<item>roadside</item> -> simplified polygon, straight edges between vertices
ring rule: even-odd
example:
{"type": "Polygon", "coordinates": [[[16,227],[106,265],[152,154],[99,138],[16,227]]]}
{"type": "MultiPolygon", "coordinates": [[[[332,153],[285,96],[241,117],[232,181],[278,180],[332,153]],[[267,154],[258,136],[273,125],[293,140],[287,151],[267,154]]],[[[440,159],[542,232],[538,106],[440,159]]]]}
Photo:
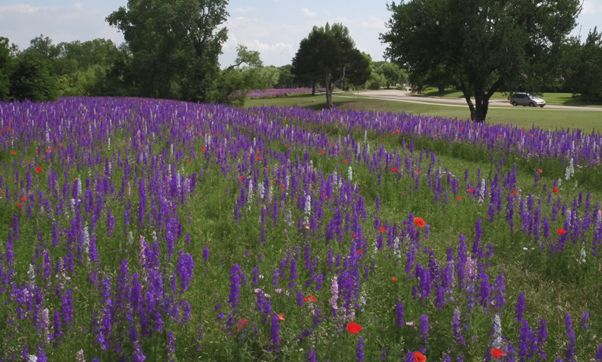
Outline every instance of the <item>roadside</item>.
{"type": "MultiPolygon", "coordinates": [[[[452,107],[467,107],[465,99],[421,96],[411,95],[409,91],[395,90],[390,90],[360,91],[359,96],[361,98],[380,99],[419,104],[427,104],[452,107]]],[[[568,106],[547,104],[543,109],[565,110],[574,111],[598,111],[602,112],[602,107],[588,106],[568,106]]],[[[511,108],[513,107],[506,99],[491,99],[489,109],[496,109],[511,108]]],[[[359,92],[349,92],[348,95],[339,94],[336,96],[347,98],[357,98],[359,92]]],[[[522,108],[520,106],[515,108],[522,108]]]]}

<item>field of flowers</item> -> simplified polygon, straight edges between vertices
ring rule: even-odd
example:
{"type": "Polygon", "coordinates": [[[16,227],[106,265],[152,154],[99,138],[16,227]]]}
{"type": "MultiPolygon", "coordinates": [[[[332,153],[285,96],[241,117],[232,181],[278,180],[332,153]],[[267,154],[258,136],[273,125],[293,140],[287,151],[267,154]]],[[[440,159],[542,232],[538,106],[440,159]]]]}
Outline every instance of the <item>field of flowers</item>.
{"type": "Polygon", "coordinates": [[[238,108],[157,100],[116,98],[64,98],[52,103],[0,103],[0,299],[0,361],[494,361],[602,361],[602,287],[601,134],[573,130],[548,131],[476,124],[466,121],[369,112],[315,111],[299,108],[238,108]]]}
{"type": "Polygon", "coordinates": [[[249,92],[248,96],[250,99],[263,98],[272,98],[285,96],[289,94],[305,92],[310,92],[313,90],[310,88],[293,88],[291,89],[275,89],[257,90],[253,90],[249,92]]]}

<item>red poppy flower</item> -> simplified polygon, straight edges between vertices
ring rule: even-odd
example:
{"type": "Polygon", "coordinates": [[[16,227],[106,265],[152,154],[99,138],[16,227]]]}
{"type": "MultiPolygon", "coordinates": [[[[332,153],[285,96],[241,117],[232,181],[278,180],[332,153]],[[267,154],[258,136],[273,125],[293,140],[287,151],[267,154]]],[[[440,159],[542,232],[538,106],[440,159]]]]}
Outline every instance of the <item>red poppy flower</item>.
{"type": "Polygon", "coordinates": [[[566,232],[563,228],[559,228],[557,231],[558,234],[566,234],[566,232]]]}
{"type": "Polygon", "coordinates": [[[285,320],[284,315],[284,313],[279,313],[281,314],[277,314],[278,318],[278,320],[283,321],[285,320]]]}
{"type": "Polygon", "coordinates": [[[245,326],[248,326],[248,320],[244,318],[242,319],[238,322],[237,328],[239,329],[241,329],[245,326]]]}
{"type": "Polygon", "coordinates": [[[316,299],[314,295],[310,295],[310,296],[304,298],[304,301],[307,302],[312,301],[310,302],[316,303],[316,299]]]}
{"type": "Polygon", "coordinates": [[[346,160],[344,160],[343,163],[348,163],[348,161],[346,160]]]}
{"type": "Polygon", "coordinates": [[[416,226],[421,227],[425,227],[426,223],[425,222],[422,218],[417,218],[419,217],[415,218],[414,217],[414,222],[416,226]]]}
{"type": "Polygon", "coordinates": [[[496,358],[500,358],[506,356],[506,354],[501,350],[496,348],[492,348],[494,349],[491,349],[491,354],[496,358]]]}
{"type": "Polygon", "coordinates": [[[426,356],[424,355],[420,352],[414,352],[414,362],[426,362],[426,356]]]}
{"type": "Polygon", "coordinates": [[[554,187],[552,191],[554,193],[558,193],[559,192],[558,188],[554,187]]]}
{"type": "Polygon", "coordinates": [[[420,174],[420,170],[417,170],[417,174],[420,174]]]}
{"type": "Polygon", "coordinates": [[[360,325],[355,323],[355,322],[351,322],[347,324],[347,331],[348,329],[349,333],[354,334],[359,333],[362,329],[363,327],[360,325]]]}
{"type": "Polygon", "coordinates": [[[457,199],[459,202],[461,199],[461,197],[458,196],[457,199]]]}
{"type": "Polygon", "coordinates": [[[390,279],[394,282],[397,282],[399,280],[397,278],[393,277],[390,279]]]}
{"type": "Polygon", "coordinates": [[[11,151],[12,156],[13,155],[16,155],[16,151],[11,151]]]}
{"type": "Polygon", "coordinates": [[[21,201],[26,201],[26,197],[21,197],[21,201]]]}
{"type": "Polygon", "coordinates": [[[515,194],[518,194],[518,191],[517,190],[513,190],[514,195],[515,194]]]}
{"type": "Polygon", "coordinates": [[[18,208],[22,207],[22,203],[18,202],[20,203],[17,203],[17,207],[20,207],[18,208]]]}
{"type": "Polygon", "coordinates": [[[323,154],[324,152],[325,151],[321,150],[320,149],[319,154],[323,154]]]}
{"type": "Polygon", "coordinates": [[[360,249],[356,251],[357,256],[358,255],[362,253],[363,251],[364,250],[360,249]]]}
{"type": "Polygon", "coordinates": [[[261,156],[257,156],[257,160],[262,160],[261,156]]]}
{"type": "Polygon", "coordinates": [[[385,232],[386,229],[384,227],[380,227],[379,230],[381,232],[385,232]]]}
{"type": "Polygon", "coordinates": [[[398,172],[398,168],[397,167],[393,167],[392,170],[392,172],[398,172]]]}
{"type": "Polygon", "coordinates": [[[472,189],[467,190],[468,193],[472,193],[475,191],[472,189]]]}
{"type": "Polygon", "coordinates": [[[205,151],[205,147],[203,145],[201,148],[201,151],[205,151]]]}
{"type": "Polygon", "coordinates": [[[38,166],[35,170],[36,173],[41,173],[42,171],[42,167],[40,167],[38,166]]]}
{"type": "Polygon", "coordinates": [[[538,172],[541,173],[543,172],[542,169],[538,169],[538,172]]]}

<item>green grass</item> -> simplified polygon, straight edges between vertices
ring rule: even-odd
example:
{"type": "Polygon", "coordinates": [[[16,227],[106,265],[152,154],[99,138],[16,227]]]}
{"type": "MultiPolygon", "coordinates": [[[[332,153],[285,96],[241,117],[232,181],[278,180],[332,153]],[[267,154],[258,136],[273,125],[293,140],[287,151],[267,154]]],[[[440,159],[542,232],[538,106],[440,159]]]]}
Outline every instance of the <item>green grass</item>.
{"type": "MultiPolygon", "coordinates": [[[[540,127],[545,129],[578,128],[589,132],[593,130],[602,130],[602,112],[581,110],[579,111],[559,109],[519,107],[494,107],[489,109],[486,121],[493,124],[512,125],[522,128],[540,127]]],[[[464,119],[468,119],[470,114],[467,106],[458,105],[450,106],[444,106],[375,99],[359,98],[351,93],[342,93],[333,95],[333,102],[336,108],[343,110],[372,111],[400,113],[404,112],[419,115],[464,119]]],[[[326,104],[325,95],[300,94],[279,98],[249,100],[245,103],[245,107],[273,106],[284,107],[298,106],[317,110],[324,109],[326,104]]]]}
{"type": "MultiPolygon", "coordinates": [[[[547,93],[538,94],[546,101],[547,104],[554,105],[577,106],[593,106],[602,107],[602,101],[588,100],[576,95],[569,93],[556,93],[551,92],[547,93]]],[[[443,92],[439,92],[438,89],[430,89],[415,97],[420,97],[424,96],[429,97],[456,98],[464,99],[462,92],[454,89],[447,89],[443,92]]],[[[508,100],[508,93],[495,92],[491,99],[499,99],[508,100]]]]}
{"type": "MultiPolygon", "coordinates": [[[[571,207],[573,200],[591,193],[590,212],[602,196],[598,185],[572,186],[587,170],[578,168],[571,182],[562,182],[559,193],[549,193],[560,172],[552,160],[543,166],[538,185],[534,188],[535,158],[517,168],[516,183],[501,188],[502,208],[491,221],[487,220],[489,198],[482,202],[469,191],[485,179],[489,181],[512,170],[515,158],[500,166],[501,154],[491,164],[486,152],[471,145],[445,150],[444,146],[401,134],[384,134],[362,129],[350,130],[324,113],[308,122],[297,109],[285,114],[266,109],[260,114],[222,107],[198,112],[181,103],[134,100],[131,107],[140,113],[130,130],[154,148],[136,147],[128,133],[114,132],[110,150],[104,140],[92,145],[79,143],[90,131],[84,127],[69,146],[76,151],[75,161],[99,146],[105,162],[75,164],[68,168],[58,159],[41,161],[34,145],[17,145],[15,156],[7,150],[0,151],[2,190],[14,194],[27,186],[12,185],[33,165],[44,164],[43,174],[33,173],[32,189],[23,208],[0,201],[1,241],[15,230],[14,215],[18,215],[20,238],[15,244],[15,287],[30,284],[29,265],[41,266],[34,279],[41,289],[34,303],[0,283],[0,339],[0,356],[3,360],[43,344],[49,361],[70,361],[81,348],[87,360],[118,361],[120,352],[100,347],[96,330],[108,312],[105,292],[116,302],[113,332],[108,338],[131,358],[130,326],[141,324],[140,313],[127,317],[133,308],[121,293],[122,259],[127,257],[130,275],[137,272],[145,292],[150,290],[151,271],[138,238],[143,235],[150,244],[157,231],[160,267],[165,298],[184,298],[191,303],[190,321],[182,326],[163,311],[164,329],[139,338],[148,362],[167,361],[167,332],[175,333],[176,361],[303,361],[310,350],[315,350],[319,361],[354,361],[359,337],[364,338],[366,360],[377,361],[387,346],[388,361],[401,361],[407,352],[426,346],[420,334],[421,315],[428,315],[430,326],[426,356],[430,362],[443,361],[446,354],[477,362],[490,351],[494,307],[470,304],[468,289],[456,284],[443,307],[437,308],[434,293],[426,299],[414,297],[411,289],[420,283],[405,271],[407,254],[416,251],[416,262],[427,268],[445,268],[447,248],[458,250],[458,237],[464,234],[470,254],[479,218],[482,222],[481,247],[491,245],[494,254],[482,259],[491,286],[502,272],[505,276],[505,306],[500,310],[504,334],[518,350],[520,325],[513,320],[518,293],[526,294],[525,318],[535,330],[543,317],[548,323],[547,359],[566,354],[565,313],[572,313],[579,362],[592,359],[602,335],[600,257],[591,257],[594,227],[570,240],[563,252],[552,255],[547,246],[559,240],[555,230],[564,224],[562,212],[550,224],[551,236],[537,238],[522,231],[518,200],[514,205],[514,233],[505,218],[508,195],[541,204],[541,215],[550,218],[553,213],[548,197],[571,207]],[[84,226],[95,233],[100,262],[90,263],[85,251],[81,263],[77,259],[65,288],[73,289],[75,318],[66,328],[56,349],[46,341],[26,303],[63,313],[53,266],[80,242],[79,230],[84,226]],[[345,286],[339,285],[338,317],[334,317],[329,303],[332,277],[353,270],[353,258],[357,258],[358,274],[344,277],[358,286],[354,320],[365,328],[357,335],[348,334],[342,304],[345,286]],[[384,235],[375,224],[401,225],[413,214],[424,219],[428,225],[414,242],[402,239],[398,257],[384,236],[383,249],[374,250],[379,236],[384,235]],[[173,275],[181,251],[191,254],[196,265],[189,289],[182,291],[173,275]],[[37,203],[38,190],[60,206],[61,188],[67,190],[66,209],[51,218],[37,203]],[[175,171],[182,175],[199,174],[194,192],[175,199],[175,171]],[[316,232],[296,224],[306,216],[303,202],[307,192],[324,203],[312,203],[312,214],[317,216],[316,232]],[[74,175],[92,183],[83,190],[79,214],[69,209],[74,175]],[[451,321],[455,307],[462,312],[465,347],[452,338],[451,321]],[[341,215],[341,241],[325,239],[337,209],[341,215]],[[346,181],[351,167],[355,190],[347,193],[332,180],[334,170],[346,181]],[[140,180],[148,180],[151,174],[154,181],[148,183],[148,202],[140,215],[140,180]],[[269,312],[258,309],[256,287],[271,295],[269,312]],[[271,316],[284,312],[284,321],[278,322],[280,343],[273,345],[271,316]],[[358,253],[351,249],[359,226],[367,246],[358,253]],[[396,326],[396,303],[403,302],[405,321],[415,325],[396,326]],[[173,257],[167,257],[166,237],[177,235],[173,257]],[[238,307],[230,307],[231,287],[240,286],[238,307]],[[230,272],[236,262],[242,269],[244,282],[239,284],[230,272]],[[89,280],[91,270],[97,270],[105,283],[95,287],[89,280]],[[456,191],[438,171],[453,173],[459,185],[456,191]],[[315,295],[317,303],[299,305],[297,291],[303,296],[315,295]],[[162,127],[151,126],[144,114],[158,113],[162,127]],[[115,185],[115,193],[99,191],[105,177],[115,185]],[[590,311],[589,331],[582,330],[580,320],[585,310],[590,311]],[[48,172],[58,172],[60,185],[47,186],[48,172]],[[45,254],[53,264],[49,282],[44,278],[45,254]],[[356,144],[371,150],[366,158],[355,157],[356,144]],[[53,248],[52,222],[59,223],[58,246],[53,248]],[[109,236],[108,210],[116,219],[114,232],[109,236]],[[340,265],[329,263],[329,251],[341,255],[340,265]],[[582,244],[588,251],[587,262],[577,262],[582,244]],[[403,175],[391,170],[399,155],[403,175]],[[115,155],[120,151],[119,160],[131,165],[130,177],[115,155]],[[131,221],[125,225],[127,205],[131,203],[131,221]],[[280,267],[283,273],[277,282],[271,280],[280,267]],[[147,215],[143,228],[136,220],[141,215],[147,215]],[[268,185],[262,200],[258,185],[268,185]],[[249,183],[254,179],[253,197],[249,198],[249,183]],[[292,277],[292,260],[296,261],[296,278],[292,277]],[[95,217],[91,206],[102,208],[95,217]],[[211,252],[204,261],[204,246],[211,252]],[[440,180],[442,192],[432,182],[440,180]]],[[[247,106],[302,106],[320,110],[324,105],[324,97],[299,96],[251,101],[247,106]]],[[[391,111],[402,103],[335,97],[337,108],[391,111]]],[[[94,127],[108,121],[104,114],[122,101],[114,100],[115,104],[91,103],[88,121],[94,127]]],[[[585,213],[585,202],[577,206],[579,223],[585,213]]],[[[482,284],[477,278],[473,283],[476,299],[482,284]]],[[[0,262],[6,268],[5,253],[0,262]]]]}

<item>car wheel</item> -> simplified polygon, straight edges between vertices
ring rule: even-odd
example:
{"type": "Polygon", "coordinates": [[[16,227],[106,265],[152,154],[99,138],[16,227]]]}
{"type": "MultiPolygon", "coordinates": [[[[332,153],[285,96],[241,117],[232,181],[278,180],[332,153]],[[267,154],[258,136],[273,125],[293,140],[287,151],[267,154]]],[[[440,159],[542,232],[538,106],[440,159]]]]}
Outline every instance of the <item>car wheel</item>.
{"type": "Polygon", "coordinates": [[[530,103],[529,106],[531,107],[535,107],[535,104],[534,103],[530,103]]]}
{"type": "Polygon", "coordinates": [[[546,105],[542,105],[540,107],[542,108],[546,105]]]}
{"type": "Polygon", "coordinates": [[[511,106],[517,106],[517,104],[514,100],[511,104],[513,105],[511,106]]]}

